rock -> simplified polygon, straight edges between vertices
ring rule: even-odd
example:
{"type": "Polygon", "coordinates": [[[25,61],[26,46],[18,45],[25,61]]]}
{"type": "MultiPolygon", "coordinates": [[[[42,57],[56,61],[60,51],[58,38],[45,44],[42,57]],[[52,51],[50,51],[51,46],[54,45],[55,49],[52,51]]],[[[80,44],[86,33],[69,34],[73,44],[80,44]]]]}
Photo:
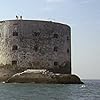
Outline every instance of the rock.
{"type": "Polygon", "coordinates": [[[2,68],[0,68],[0,82],[2,82],[10,78],[11,77],[13,77],[11,76],[15,74],[15,72],[13,71],[8,69],[2,68]]]}
{"type": "Polygon", "coordinates": [[[58,74],[60,73],[56,74],[55,74],[51,72],[49,72],[45,70],[33,70],[29,69],[25,71],[20,73],[15,74],[6,81],[6,83],[18,82],[19,83],[27,83],[31,82],[36,83],[50,83],[57,84],[55,83],[60,84],[83,84],[83,83],[78,76],[69,74],[58,74]]]}
{"type": "Polygon", "coordinates": [[[69,74],[61,74],[57,76],[56,75],[57,83],[70,84],[83,84],[83,83],[78,76],[69,74]]]}

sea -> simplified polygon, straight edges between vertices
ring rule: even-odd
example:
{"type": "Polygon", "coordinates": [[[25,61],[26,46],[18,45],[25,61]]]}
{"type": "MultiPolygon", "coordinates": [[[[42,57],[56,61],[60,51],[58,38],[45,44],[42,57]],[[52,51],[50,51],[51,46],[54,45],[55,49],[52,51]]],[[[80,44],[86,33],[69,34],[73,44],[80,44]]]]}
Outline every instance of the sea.
{"type": "Polygon", "coordinates": [[[100,80],[83,80],[84,84],[42,84],[26,83],[0,83],[0,100],[100,100],[100,80]]]}

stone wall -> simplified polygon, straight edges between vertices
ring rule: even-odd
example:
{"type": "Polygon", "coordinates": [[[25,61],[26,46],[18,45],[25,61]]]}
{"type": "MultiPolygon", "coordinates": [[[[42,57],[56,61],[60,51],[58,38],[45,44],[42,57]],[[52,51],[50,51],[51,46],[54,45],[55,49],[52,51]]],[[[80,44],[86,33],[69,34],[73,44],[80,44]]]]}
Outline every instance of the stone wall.
{"type": "Polygon", "coordinates": [[[71,73],[71,36],[70,27],[67,25],[46,21],[27,20],[11,20],[7,21],[4,21],[0,22],[0,64],[6,65],[7,64],[16,65],[19,67],[23,67],[36,69],[40,69],[45,68],[55,72],[66,73],[71,73]]]}

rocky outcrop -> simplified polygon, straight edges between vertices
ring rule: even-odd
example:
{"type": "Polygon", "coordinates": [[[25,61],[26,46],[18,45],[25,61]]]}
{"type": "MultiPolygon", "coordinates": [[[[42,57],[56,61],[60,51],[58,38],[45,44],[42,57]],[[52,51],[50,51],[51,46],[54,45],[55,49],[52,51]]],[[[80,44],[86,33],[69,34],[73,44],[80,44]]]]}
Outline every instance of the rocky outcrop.
{"type": "Polygon", "coordinates": [[[78,76],[69,74],[58,74],[60,73],[56,74],[55,74],[51,72],[44,70],[33,70],[27,69],[29,70],[26,70],[23,72],[15,74],[7,80],[5,81],[8,83],[16,82],[21,83],[27,83],[31,82],[36,83],[52,83],[55,84],[53,83],[57,84],[55,83],[60,84],[83,84],[83,83],[78,76]]]}
{"type": "Polygon", "coordinates": [[[17,73],[16,71],[16,68],[14,66],[8,65],[0,65],[0,82],[2,82],[10,78],[11,77],[13,77],[11,76],[17,73]]]}

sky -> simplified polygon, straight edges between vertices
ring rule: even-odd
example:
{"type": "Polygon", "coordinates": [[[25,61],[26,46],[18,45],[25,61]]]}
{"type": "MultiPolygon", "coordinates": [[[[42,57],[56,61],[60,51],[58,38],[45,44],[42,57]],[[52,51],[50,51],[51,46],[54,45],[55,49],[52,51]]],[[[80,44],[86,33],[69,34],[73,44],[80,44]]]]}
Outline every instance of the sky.
{"type": "Polygon", "coordinates": [[[21,16],[22,14],[23,18],[23,19],[44,20],[48,20],[56,22],[58,22],[70,25],[71,29],[72,41],[72,73],[80,76],[81,79],[100,79],[100,0],[0,0],[0,20],[8,20],[15,19],[15,17],[16,15],[21,16]]]}

